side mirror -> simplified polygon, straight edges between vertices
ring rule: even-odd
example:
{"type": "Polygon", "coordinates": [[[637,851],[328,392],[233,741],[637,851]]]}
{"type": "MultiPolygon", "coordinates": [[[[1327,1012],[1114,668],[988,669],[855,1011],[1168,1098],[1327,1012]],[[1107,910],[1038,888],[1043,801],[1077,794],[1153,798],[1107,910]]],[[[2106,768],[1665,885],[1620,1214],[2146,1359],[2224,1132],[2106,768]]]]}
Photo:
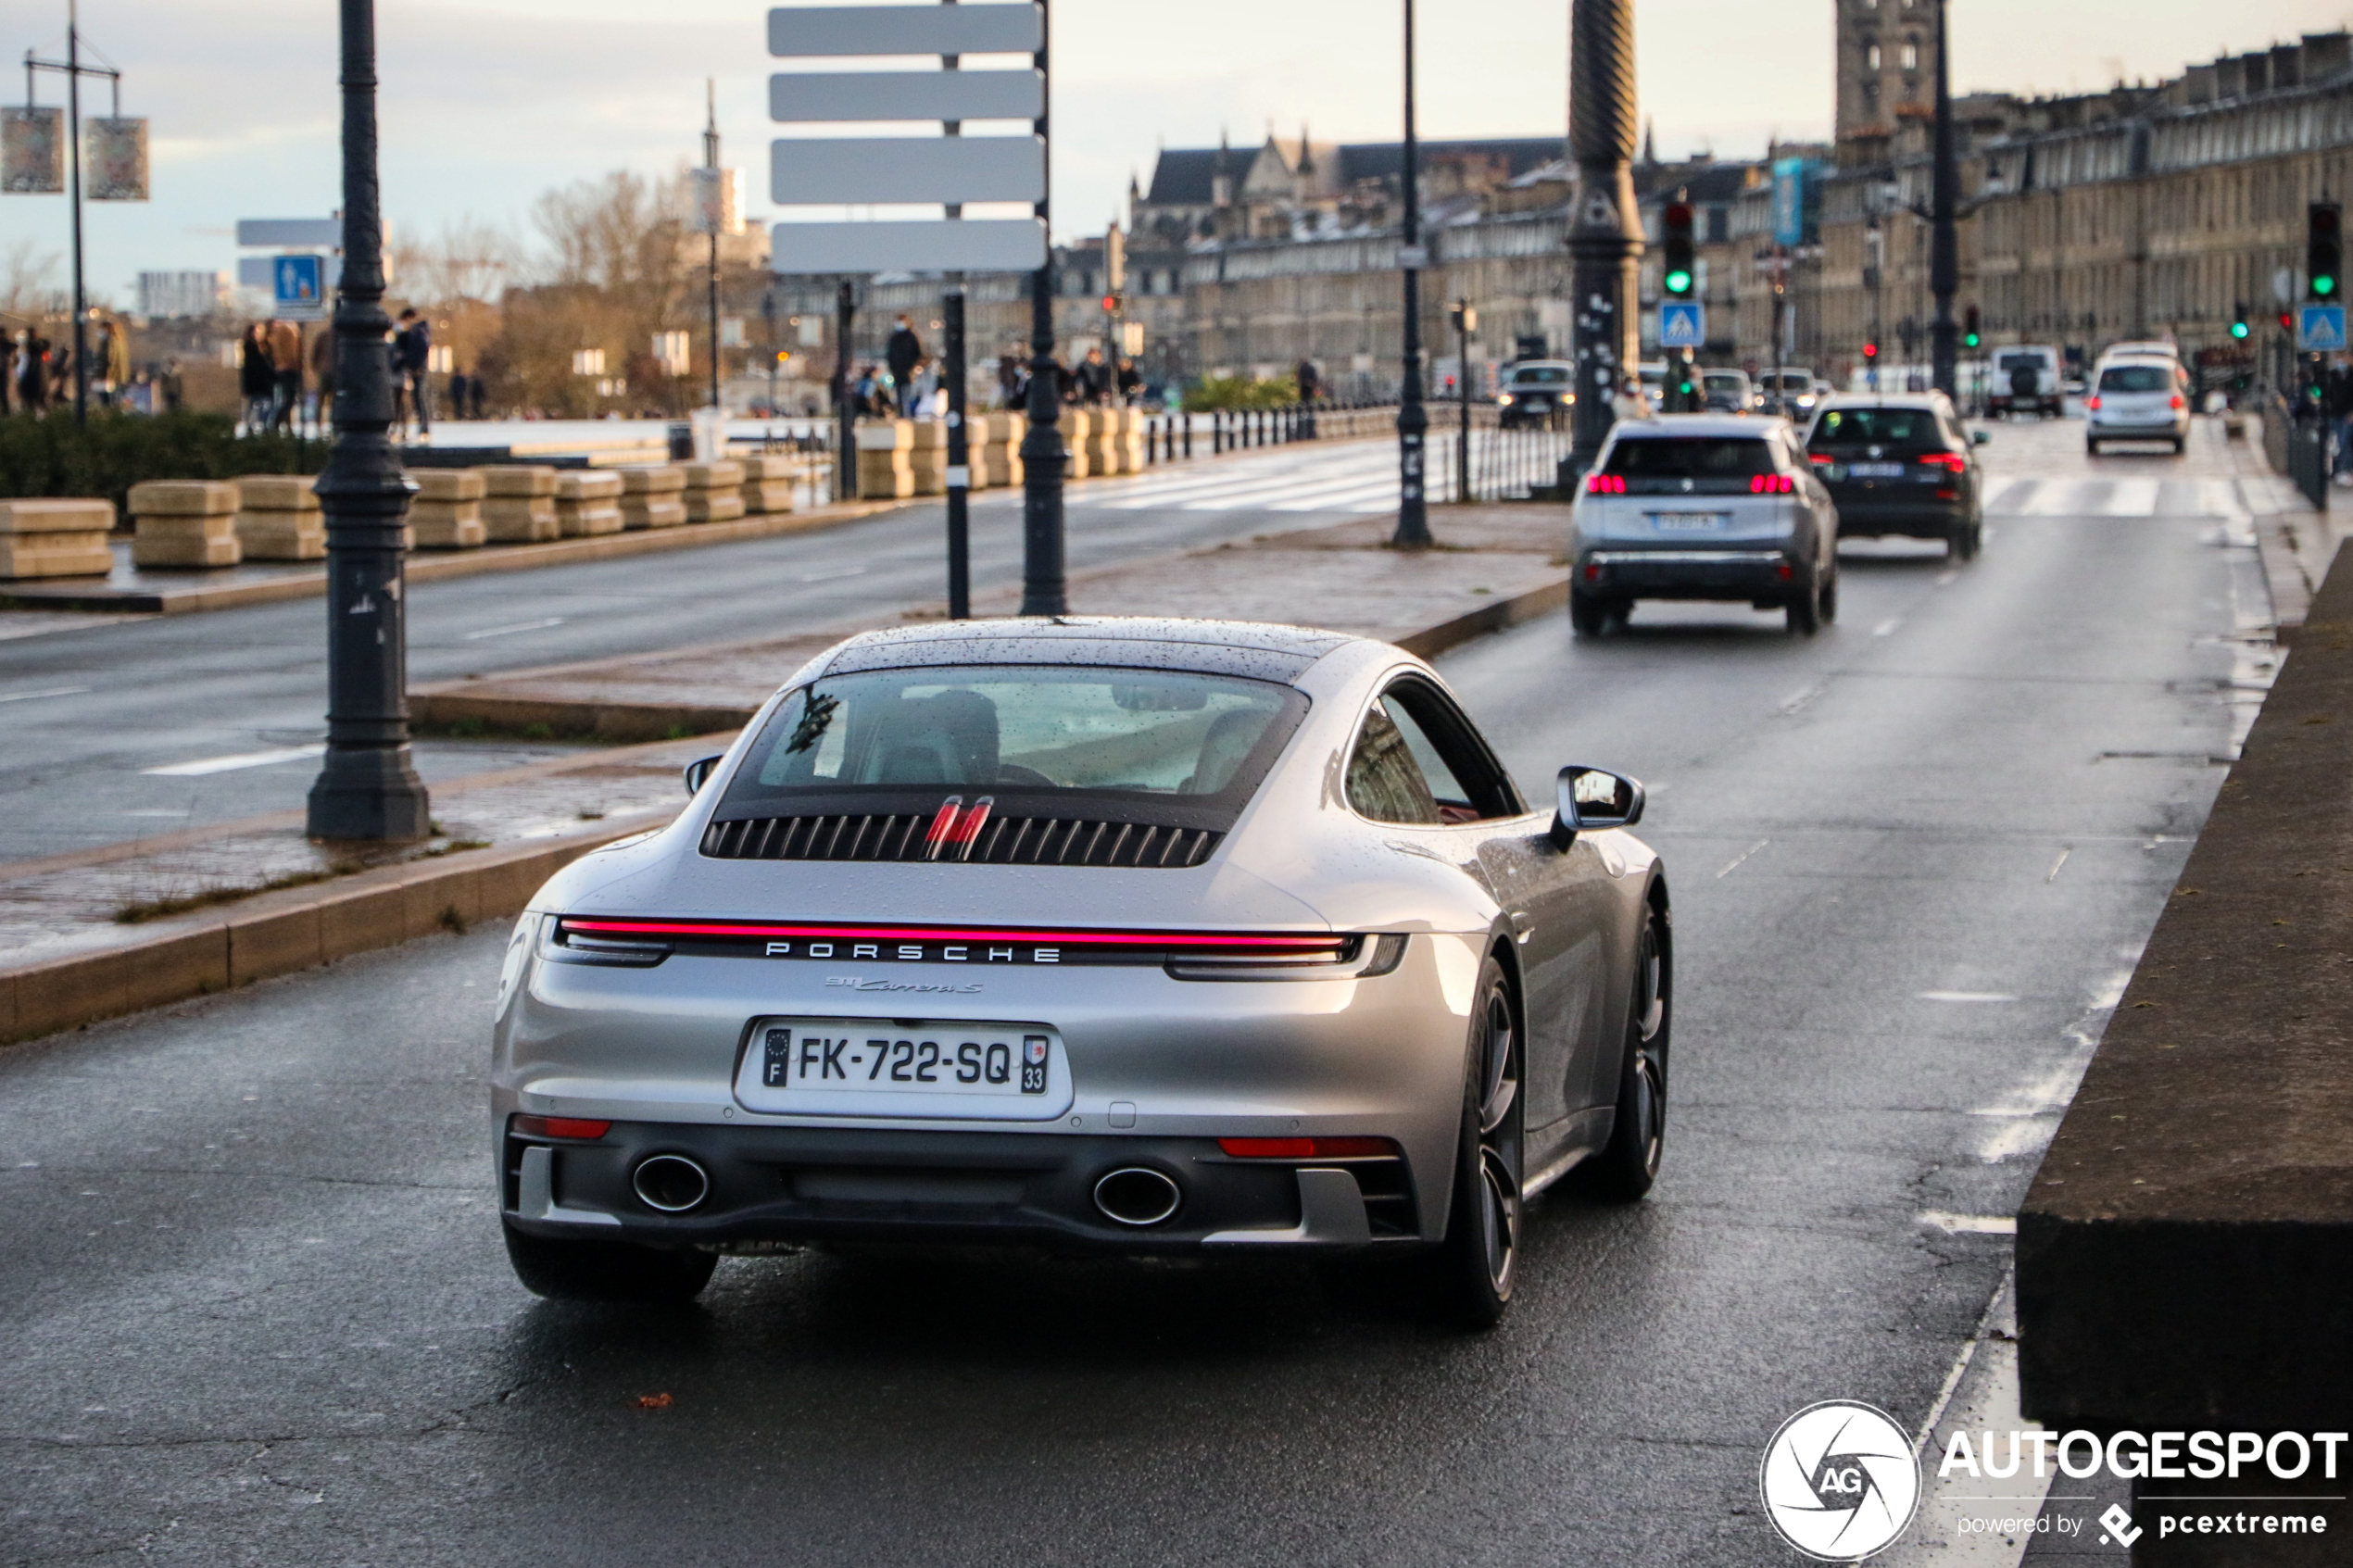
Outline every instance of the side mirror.
{"type": "Polygon", "coordinates": [[[1970,439],[1973,446],[1982,446],[1990,445],[1992,438],[1991,433],[1982,429],[1971,431],[1970,439]]]}
{"type": "Polygon", "coordinates": [[[724,759],[724,755],[715,755],[700,759],[688,764],[684,770],[684,781],[687,794],[691,797],[698,794],[720,763],[724,759]]]}
{"type": "Polygon", "coordinates": [[[1579,831],[1594,831],[1633,826],[1642,820],[1646,794],[1639,782],[1602,770],[1580,765],[1562,769],[1556,782],[1557,808],[1553,835],[1565,847],[1579,831]]]}

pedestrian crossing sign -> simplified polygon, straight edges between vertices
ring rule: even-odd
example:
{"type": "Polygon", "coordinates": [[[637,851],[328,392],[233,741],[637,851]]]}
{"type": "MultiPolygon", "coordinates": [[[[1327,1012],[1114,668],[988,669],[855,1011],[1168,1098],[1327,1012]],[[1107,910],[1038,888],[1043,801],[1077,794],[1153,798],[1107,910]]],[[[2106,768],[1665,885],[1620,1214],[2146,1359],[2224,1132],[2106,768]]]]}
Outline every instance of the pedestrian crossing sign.
{"type": "Polygon", "coordinates": [[[2339,305],[2305,304],[2299,307],[2297,343],[2299,350],[2309,352],[2342,352],[2347,347],[2346,307],[2339,305]]]}
{"type": "Polygon", "coordinates": [[[1703,303],[1695,301],[1663,301],[1660,306],[1659,345],[1663,348],[1701,348],[1705,343],[1705,308],[1703,303]]]}

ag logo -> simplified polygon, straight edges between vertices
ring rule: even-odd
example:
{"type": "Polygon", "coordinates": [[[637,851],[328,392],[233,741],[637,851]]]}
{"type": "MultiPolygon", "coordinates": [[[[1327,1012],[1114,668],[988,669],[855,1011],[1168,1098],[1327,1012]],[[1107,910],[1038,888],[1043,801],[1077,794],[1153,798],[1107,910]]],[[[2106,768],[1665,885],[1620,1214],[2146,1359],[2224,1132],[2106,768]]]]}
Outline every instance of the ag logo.
{"type": "Polygon", "coordinates": [[[1884,1411],[1862,1403],[1832,1400],[1807,1407],[1785,1422],[1768,1444],[1760,1469],[1760,1489],[1767,1514],[1785,1541],[1806,1556],[1824,1562],[1858,1562],[1895,1542],[1910,1524],[1919,1501],[1921,1477],[1909,1438],[1884,1411]]]}

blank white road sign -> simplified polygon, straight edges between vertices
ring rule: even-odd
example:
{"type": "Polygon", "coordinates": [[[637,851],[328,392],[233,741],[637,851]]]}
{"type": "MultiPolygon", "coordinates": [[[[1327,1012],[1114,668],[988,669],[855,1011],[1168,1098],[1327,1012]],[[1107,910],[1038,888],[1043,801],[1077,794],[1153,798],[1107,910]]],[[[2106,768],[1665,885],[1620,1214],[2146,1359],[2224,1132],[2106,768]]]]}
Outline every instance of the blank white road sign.
{"type": "Polygon", "coordinates": [[[340,219],[239,220],[236,226],[236,244],[241,247],[281,249],[336,249],[344,243],[344,225],[340,219]]]}
{"type": "Polygon", "coordinates": [[[780,206],[840,204],[1035,202],[1045,193],[1045,147],[1041,137],[1028,137],[846,138],[801,141],[779,140],[772,144],[772,201],[780,206]]]}
{"type": "Polygon", "coordinates": [[[850,6],[774,8],[769,13],[769,52],[777,56],[868,56],[1035,53],[1041,45],[1044,30],[1039,7],[1035,3],[895,6],[850,6]]]}
{"type": "Polygon", "coordinates": [[[779,122],[842,122],[885,120],[929,120],[1038,119],[1044,110],[1044,76],[1034,68],[1015,70],[889,71],[774,74],[770,81],[770,118],[779,122]]]}
{"type": "Polygon", "coordinates": [[[959,270],[979,272],[1034,271],[1047,263],[1045,225],[1038,219],[1007,219],[783,223],[773,225],[771,269],[780,274],[853,274],[894,271],[943,272],[959,270]]]}

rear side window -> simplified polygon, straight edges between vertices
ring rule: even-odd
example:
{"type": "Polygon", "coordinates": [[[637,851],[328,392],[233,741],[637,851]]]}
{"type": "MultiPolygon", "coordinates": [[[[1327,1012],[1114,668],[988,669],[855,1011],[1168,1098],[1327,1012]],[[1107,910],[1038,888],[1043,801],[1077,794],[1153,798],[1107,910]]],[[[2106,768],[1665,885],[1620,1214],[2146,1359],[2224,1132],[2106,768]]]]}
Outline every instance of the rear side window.
{"type": "Polygon", "coordinates": [[[2173,389],[2173,376],[2170,370],[2157,366],[2133,365],[2111,367],[2102,374],[2098,391],[2108,394],[2145,394],[2170,392],[2173,389]]]}
{"type": "Polygon", "coordinates": [[[1526,803],[1467,719],[1436,687],[1410,676],[1393,684],[1369,709],[1349,765],[1346,786],[1351,806],[1369,820],[1410,825],[1454,824],[1524,814],[1526,803]]]}
{"type": "Polygon", "coordinates": [[[1807,443],[1814,451],[1844,445],[1874,445],[1919,450],[1942,449],[1947,444],[1937,414],[1925,408],[1832,408],[1818,416],[1807,443]]]}
{"type": "Polygon", "coordinates": [[[1631,479],[1743,479],[1777,472],[1771,447],[1765,438],[1642,438],[1620,440],[1614,445],[1604,471],[1631,479]]]}

